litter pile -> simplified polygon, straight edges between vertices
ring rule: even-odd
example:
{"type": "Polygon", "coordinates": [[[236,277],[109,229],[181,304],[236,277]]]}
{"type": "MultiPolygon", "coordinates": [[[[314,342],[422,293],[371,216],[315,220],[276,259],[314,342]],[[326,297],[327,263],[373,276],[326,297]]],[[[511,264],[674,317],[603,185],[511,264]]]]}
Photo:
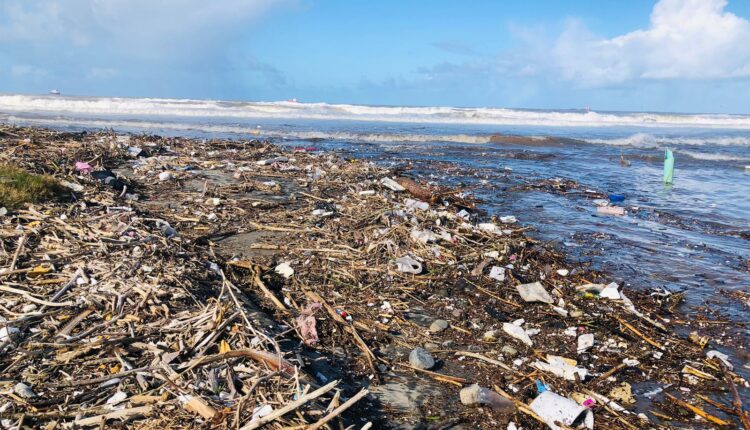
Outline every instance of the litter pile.
{"type": "Polygon", "coordinates": [[[1,216],[0,428],[67,428],[93,426],[196,428],[503,428],[539,429],[745,426],[750,429],[738,391],[748,388],[727,357],[702,332],[680,337],[669,328],[678,296],[625,290],[602,275],[571,266],[560,254],[527,237],[513,215],[486,220],[469,194],[405,177],[371,163],[347,159],[308,147],[285,149],[263,141],[202,140],[0,127],[1,163],[51,175],[69,190],[66,199],[29,205],[1,216]]]}

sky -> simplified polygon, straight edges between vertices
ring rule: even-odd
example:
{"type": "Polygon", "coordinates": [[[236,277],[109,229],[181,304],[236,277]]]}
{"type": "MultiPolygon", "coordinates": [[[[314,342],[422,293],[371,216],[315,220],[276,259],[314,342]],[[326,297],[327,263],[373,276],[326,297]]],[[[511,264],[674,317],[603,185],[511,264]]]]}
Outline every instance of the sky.
{"type": "Polygon", "coordinates": [[[45,93],[54,88],[66,94],[101,96],[189,98],[266,101],[296,99],[301,101],[382,105],[434,105],[558,109],[590,107],[599,110],[750,113],[750,1],[744,0],[586,0],[506,0],[502,1],[392,0],[0,0],[0,93],[45,93]]]}

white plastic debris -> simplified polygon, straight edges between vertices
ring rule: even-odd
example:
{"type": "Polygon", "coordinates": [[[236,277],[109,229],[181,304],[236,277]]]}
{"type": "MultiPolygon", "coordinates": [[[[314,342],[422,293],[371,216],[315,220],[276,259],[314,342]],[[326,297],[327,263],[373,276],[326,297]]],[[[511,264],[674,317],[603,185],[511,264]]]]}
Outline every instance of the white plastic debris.
{"type": "Polygon", "coordinates": [[[620,300],[621,298],[620,294],[618,291],[618,284],[614,283],[610,283],[600,292],[599,297],[606,298],[614,300],[620,300]]]}
{"type": "Polygon", "coordinates": [[[269,165],[275,163],[280,163],[289,161],[289,158],[285,156],[281,156],[273,158],[270,159],[260,160],[255,163],[258,165],[269,165]]]}
{"type": "Polygon", "coordinates": [[[371,196],[375,195],[375,191],[373,190],[363,190],[365,191],[360,191],[358,194],[361,196],[371,196]]]}
{"type": "Polygon", "coordinates": [[[438,241],[438,236],[432,232],[428,230],[412,230],[410,234],[411,238],[416,241],[426,244],[427,243],[433,243],[438,241]]]}
{"type": "Polygon", "coordinates": [[[593,347],[594,343],[594,336],[592,333],[588,333],[579,336],[577,342],[577,352],[580,354],[588,350],[593,347]]]}
{"type": "Polygon", "coordinates": [[[121,391],[117,391],[114,395],[107,399],[106,404],[110,405],[110,409],[116,405],[126,400],[128,397],[127,393],[121,391]]]}
{"type": "Polygon", "coordinates": [[[159,173],[158,177],[160,181],[167,181],[171,179],[172,177],[171,173],[166,171],[164,171],[159,173]]]}
{"type": "Polygon", "coordinates": [[[275,272],[287,279],[291,277],[294,273],[294,270],[288,263],[284,262],[275,267],[275,272]]]}
{"type": "Polygon", "coordinates": [[[607,215],[622,216],[626,213],[623,207],[615,206],[598,206],[597,209],[597,213],[604,215],[607,215]]]}
{"type": "Polygon", "coordinates": [[[502,216],[501,218],[500,216],[500,221],[505,224],[510,224],[518,222],[515,216],[502,216]]]}
{"type": "Polygon", "coordinates": [[[576,374],[582,381],[588,374],[587,369],[574,366],[567,362],[565,358],[556,356],[547,356],[548,362],[545,362],[538,360],[532,363],[531,366],[540,370],[548,372],[567,380],[576,381],[576,374]]]}
{"type": "Polygon", "coordinates": [[[516,288],[519,293],[524,301],[529,302],[541,302],[549,304],[553,304],[554,300],[549,294],[540,282],[535,282],[533,283],[517,285],[516,288]]]}
{"type": "Polygon", "coordinates": [[[493,223],[479,223],[477,226],[480,230],[485,231],[499,235],[503,234],[502,230],[496,225],[493,223]]]}
{"type": "Polygon", "coordinates": [[[490,271],[489,276],[491,278],[501,282],[505,280],[505,269],[501,267],[497,266],[493,266],[490,271]]]}
{"type": "Polygon", "coordinates": [[[405,191],[405,188],[399,184],[399,183],[394,180],[390,178],[381,178],[381,183],[386,187],[394,191],[398,192],[405,191]]]}
{"type": "Polygon", "coordinates": [[[253,411],[252,417],[250,421],[250,422],[254,422],[268,415],[273,412],[273,407],[270,405],[266,404],[255,408],[253,411]]]}
{"type": "Polygon", "coordinates": [[[422,264],[418,261],[411,257],[407,255],[399,258],[395,260],[398,270],[405,273],[420,274],[422,271],[422,264]]]}
{"type": "Polygon", "coordinates": [[[503,323],[503,331],[512,337],[520,341],[528,346],[532,346],[533,344],[532,340],[523,328],[519,325],[514,324],[510,323],[503,323]]]}
{"type": "Polygon", "coordinates": [[[565,277],[569,274],[569,270],[565,269],[560,269],[556,271],[557,274],[561,276],[565,277]]]}
{"type": "Polygon", "coordinates": [[[470,217],[470,213],[464,209],[460,209],[462,210],[457,213],[457,216],[462,217],[460,218],[467,219],[467,221],[470,217]]]}
{"type": "Polygon", "coordinates": [[[573,400],[559,395],[551,391],[544,391],[533,400],[529,407],[533,411],[553,430],[563,430],[557,423],[561,424],[568,428],[572,427],[574,423],[582,423],[578,428],[584,427],[590,429],[594,429],[594,419],[593,412],[587,407],[579,404],[573,400]]]}
{"type": "Polygon", "coordinates": [[[414,209],[418,209],[423,211],[427,211],[430,207],[428,203],[418,200],[411,199],[407,199],[403,202],[407,208],[414,209]]]}
{"type": "Polygon", "coordinates": [[[312,215],[322,217],[322,218],[329,217],[335,214],[331,211],[327,211],[323,209],[316,209],[312,211],[312,215]]]}
{"type": "Polygon", "coordinates": [[[716,350],[711,350],[706,353],[706,354],[709,359],[716,358],[723,362],[724,364],[730,371],[733,370],[733,365],[729,362],[729,358],[727,354],[722,353],[716,350]]]}

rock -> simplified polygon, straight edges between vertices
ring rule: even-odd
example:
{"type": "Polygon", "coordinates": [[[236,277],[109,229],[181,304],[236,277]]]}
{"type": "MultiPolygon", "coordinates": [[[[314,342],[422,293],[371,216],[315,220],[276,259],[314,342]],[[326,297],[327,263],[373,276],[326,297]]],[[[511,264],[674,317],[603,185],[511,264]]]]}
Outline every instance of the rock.
{"type": "Polygon", "coordinates": [[[429,331],[433,333],[439,333],[443,331],[449,327],[449,323],[447,321],[440,319],[433,321],[429,328],[429,331]]]}
{"type": "Polygon", "coordinates": [[[519,353],[516,349],[509,345],[504,345],[501,350],[501,352],[509,357],[514,357],[519,353]]]}
{"type": "Polygon", "coordinates": [[[479,398],[480,387],[478,384],[474,384],[460,390],[460,399],[462,404],[468,406],[473,405],[479,403],[478,396],[479,398]]]}
{"type": "Polygon", "coordinates": [[[574,310],[570,310],[569,313],[570,317],[575,318],[581,318],[583,315],[583,311],[579,309],[572,309],[574,310]]]}
{"type": "Polygon", "coordinates": [[[447,297],[449,297],[449,291],[446,289],[441,289],[436,292],[436,293],[438,296],[446,298],[447,297]]]}
{"type": "Polygon", "coordinates": [[[409,362],[411,366],[418,369],[422,369],[426,370],[431,368],[435,365],[435,361],[431,354],[426,350],[422,348],[418,347],[411,351],[409,358],[409,362]]]}
{"type": "Polygon", "coordinates": [[[21,382],[19,382],[14,386],[13,391],[16,395],[25,399],[29,399],[37,397],[37,394],[27,385],[21,382]]]}
{"type": "Polygon", "coordinates": [[[460,309],[454,309],[452,312],[452,316],[457,319],[461,319],[464,315],[464,311],[460,309]]]}
{"type": "Polygon", "coordinates": [[[454,347],[455,345],[455,341],[451,340],[447,340],[442,343],[443,348],[444,347],[449,349],[454,347]]]}
{"type": "Polygon", "coordinates": [[[535,282],[533,283],[517,285],[516,288],[519,293],[524,301],[529,302],[541,302],[545,303],[550,304],[554,303],[554,300],[549,294],[540,282],[535,282]]]}

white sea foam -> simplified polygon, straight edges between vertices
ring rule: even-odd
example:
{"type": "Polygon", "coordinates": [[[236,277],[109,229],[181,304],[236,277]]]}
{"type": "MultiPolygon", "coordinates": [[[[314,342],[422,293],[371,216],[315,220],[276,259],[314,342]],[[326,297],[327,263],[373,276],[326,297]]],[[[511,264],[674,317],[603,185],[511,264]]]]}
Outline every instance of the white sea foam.
{"type": "Polygon", "coordinates": [[[243,102],[179,99],[42,96],[20,95],[0,95],[0,112],[11,113],[57,113],[85,115],[158,117],[189,117],[255,119],[298,119],[343,120],[419,123],[509,125],[564,127],[608,127],[615,126],[750,129],[750,116],[742,115],[622,113],[571,111],[539,111],[493,108],[413,107],[372,106],[339,104],[282,102],[243,102]]]}
{"type": "Polygon", "coordinates": [[[603,139],[599,138],[593,139],[585,139],[588,143],[602,144],[618,146],[628,146],[640,148],[654,148],[668,146],[729,146],[750,146],[750,136],[708,136],[699,138],[697,137],[664,137],[656,136],[646,133],[636,133],[626,137],[603,139]]]}

